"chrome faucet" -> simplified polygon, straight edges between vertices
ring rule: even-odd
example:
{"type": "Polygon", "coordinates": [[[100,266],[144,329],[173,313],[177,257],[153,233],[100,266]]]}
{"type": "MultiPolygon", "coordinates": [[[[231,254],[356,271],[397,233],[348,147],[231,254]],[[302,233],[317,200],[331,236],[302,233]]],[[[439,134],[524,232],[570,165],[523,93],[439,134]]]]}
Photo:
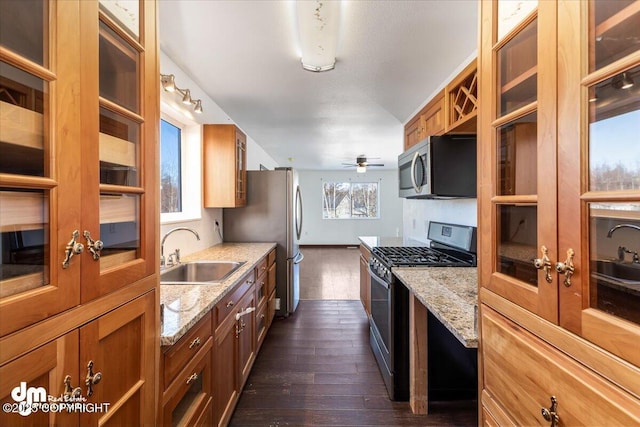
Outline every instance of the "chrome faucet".
{"type": "MultiPolygon", "coordinates": [[[[640,257],[637,251],[630,250],[624,246],[618,246],[618,258],[620,261],[624,261],[625,253],[632,254],[632,263],[640,263],[640,257]]],[[[634,229],[640,231],[640,226],[634,224],[622,223],[624,224],[619,224],[613,227],[608,231],[607,236],[608,238],[612,238],[613,232],[621,228],[629,228],[634,229]]]]}
{"type": "MultiPolygon", "coordinates": [[[[163,237],[161,241],[161,248],[160,267],[165,267],[164,246],[165,241],[169,235],[177,231],[182,231],[180,230],[188,231],[194,234],[198,241],[200,240],[199,234],[194,230],[190,228],[186,227],[177,227],[167,232],[163,237]]],[[[176,249],[173,253],[169,255],[169,264],[166,266],[171,266],[175,264],[180,264],[180,250],[176,249]]]]}
{"type": "Polygon", "coordinates": [[[629,228],[634,229],[640,231],[640,225],[630,224],[626,223],[622,223],[624,224],[619,224],[613,227],[608,231],[607,235],[608,239],[612,237],[613,232],[621,228],[629,228]]]}

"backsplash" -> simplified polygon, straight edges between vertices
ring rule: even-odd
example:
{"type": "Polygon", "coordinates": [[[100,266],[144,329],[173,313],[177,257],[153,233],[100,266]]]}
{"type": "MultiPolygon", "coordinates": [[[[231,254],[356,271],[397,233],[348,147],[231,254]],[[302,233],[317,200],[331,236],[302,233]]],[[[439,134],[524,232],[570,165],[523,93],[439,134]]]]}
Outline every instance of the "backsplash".
{"type": "Polygon", "coordinates": [[[422,199],[403,199],[403,237],[426,243],[428,242],[427,235],[429,221],[438,221],[466,225],[477,226],[477,199],[472,198],[470,199],[428,200],[422,199]]]}

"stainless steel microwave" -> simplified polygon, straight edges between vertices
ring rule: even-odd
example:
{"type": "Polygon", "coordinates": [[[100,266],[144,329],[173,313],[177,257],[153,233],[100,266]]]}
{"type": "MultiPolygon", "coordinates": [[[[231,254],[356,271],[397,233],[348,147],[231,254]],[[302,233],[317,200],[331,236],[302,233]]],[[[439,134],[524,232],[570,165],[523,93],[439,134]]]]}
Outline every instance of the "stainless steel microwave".
{"type": "Polygon", "coordinates": [[[471,198],[476,197],[477,145],[476,135],[444,135],[442,136],[431,136],[413,146],[398,157],[399,179],[399,196],[405,198],[471,198]]]}

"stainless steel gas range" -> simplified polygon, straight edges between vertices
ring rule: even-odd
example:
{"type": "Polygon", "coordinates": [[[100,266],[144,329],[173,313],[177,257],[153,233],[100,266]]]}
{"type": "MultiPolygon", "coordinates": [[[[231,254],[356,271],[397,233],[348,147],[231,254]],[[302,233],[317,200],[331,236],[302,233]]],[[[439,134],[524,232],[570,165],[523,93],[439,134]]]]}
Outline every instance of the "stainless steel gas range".
{"type": "Polygon", "coordinates": [[[408,246],[404,247],[372,247],[369,263],[369,272],[371,276],[371,287],[370,342],[391,400],[403,401],[409,399],[409,290],[395,279],[392,270],[397,267],[476,267],[476,227],[436,222],[430,222],[427,236],[431,242],[429,247],[408,246]]]}

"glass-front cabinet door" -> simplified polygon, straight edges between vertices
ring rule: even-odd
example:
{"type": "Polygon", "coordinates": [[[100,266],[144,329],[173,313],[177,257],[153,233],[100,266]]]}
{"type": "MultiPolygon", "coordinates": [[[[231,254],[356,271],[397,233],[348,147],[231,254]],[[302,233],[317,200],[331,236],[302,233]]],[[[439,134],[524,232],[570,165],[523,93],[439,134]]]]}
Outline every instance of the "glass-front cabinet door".
{"type": "Polygon", "coordinates": [[[573,255],[574,273],[560,277],[561,321],[586,338],[636,365],[640,365],[640,351],[619,343],[640,342],[640,193],[640,1],[619,1],[594,0],[587,2],[564,2],[558,11],[560,49],[583,54],[559,67],[559,87],[564,88],[559,96],[560,115],[558,135],[560,143],[559,168],[568,178],[559,183],[559,244],[561,267],[566,266],[573,255]],[[570,22],[582,22],[580,38],[569,33],[576,28],[569,29],[570,22]]]}
{"type": "Polygon", "coordinates": [[[81,203],[79,132],[80,110],[78,88],[80,81],[78,10],[71,2],[51,2],[40,0],[0,1],[0,337],[66,309],[79,304],[79,273],[82,244],[79,233],[81,203]]]}
{"type": "Polygon", "coordinates": [[[494,32],[483,32],[482,49],[484,63],[493,64],[495,72],[491,74],[492,81],[483,81],[481,91],[482,103],[490,103],[490,117],[482,116],[481,135],[483,142],[481,153],[484,159],[482,167],[485,182],[490,182],[492,186],[481,189],[484,198],[491,203],[479,203],[483,220],[490,221],[493,233],[487,237],[491,244],[491,256],[480,257],[483,286],[552,322],[557,322],[557,285],[553,279],[554,271],[550,261],[556,254],[556,162],[554,120],[556,91],[555,80],[555,22],[545,10],[556,7],[554,2],[516,1],[481,2],[481,7],[491,10],[485,16],[492,16],[494,32]]]}
{"type": "Polygon", "coordinates": [[[88,58],[86,73],[98,83],[86,86],[96,97],[87,96],[83,113],[92,115],[85,121],[84,132],[93,143],[82,147],[87,159],[94,159],[86,170],[88,182],[94,182],[83,218],[83,234],[89,253],[86,261],[89,265],[83,272],[82,301],[90,300],[153,273],[156,259],[152,237],[155,223],[155,189],[147,184],[154,181],[147,173],[156,160],[154,153],[158,122],[157,102],[158,85],[151,86],[160,77],[148,72],[158,69],[151,55],[145,55],[146,51],[154,51],[156,43],[155,31],[146,31],[144,26],[146,9],[153,6],[153,2],[100,0],[99,2],[80,2],[83,19],[81,24],[88,34],[98,34],[98,38],[85,41],[82,47],[88,58]],[[100,280],[91,286],[90,279],[99,276],[100,280]]]}

